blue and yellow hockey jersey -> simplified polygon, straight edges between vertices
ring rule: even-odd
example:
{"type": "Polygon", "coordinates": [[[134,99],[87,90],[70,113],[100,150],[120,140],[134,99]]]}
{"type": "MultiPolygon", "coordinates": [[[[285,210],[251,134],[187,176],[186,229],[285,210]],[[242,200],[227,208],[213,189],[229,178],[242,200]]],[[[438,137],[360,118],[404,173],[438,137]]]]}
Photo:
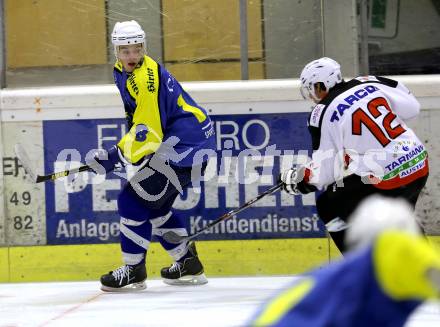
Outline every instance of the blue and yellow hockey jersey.
{"type": "Polygon", "coordinates": [[[344,260],[314,271],[284,291],[266,305],[250,325],[257,326],[305,326],[322,327],[326,326],[345,327],[403,326],[408,317],[417,306],[427,299],[434,299],[440,297],[438,285],[434,285],[428,277],[429,269],[435,269],[440,272],[440,254],[423,238],[396,231],[388,231],[380,235],[372,245],[360,251],[347,256],[344,260]]]}
{"type": "MultiPolygon", "coordinates": [[[[170,73],[151,58],[146,55],[131,74],[124,71],[120,62],[116,62],[114,69],[114,79],[123,100],[129,131],[119,142],[118,146],[127,161],[136,164],[146,156],[158,151],[162,145],[167,144],[168,139],[173,138],[172,151],[180,155],[177,162],[171,158],[173,165],[187,167],[207,161],[207,156],[195,155],[199,150],[215,150],[215,140],[213,124],[205,109],[197,105],[195,101],[185,92],[180,84],[170,73]]],[[[169,149],[163,153],[170,153],[169,149]]]]}

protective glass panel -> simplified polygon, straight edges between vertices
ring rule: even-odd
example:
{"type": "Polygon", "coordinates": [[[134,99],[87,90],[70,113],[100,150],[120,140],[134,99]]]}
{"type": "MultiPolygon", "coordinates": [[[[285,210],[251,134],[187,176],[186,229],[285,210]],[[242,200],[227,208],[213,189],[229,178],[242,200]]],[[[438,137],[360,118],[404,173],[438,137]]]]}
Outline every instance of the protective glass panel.
{"type": "Polygon", "coordinates": [[[376,75],[434,74],[440,74],[440,37],[440,0],[420,0],[416,1],[404,0],[370,0],[369,12],[370,16],[369,36],[368,41],[370,74],[376,75]]]}
{"type": "Polygon", "coordinates": [[[115,22],[135,19],[146,31],[148,54],[168,69],[181,81],[226,80],[242,80],[243,68],[241,62],[243,43],[240,32],[240,25],[247,21],[247,68],[249,79],[282,78],[297,78],[305,63],[323,54],[322,15],[322,4],[320,0],[302,1],[292,1],[246,0],[245,13],[240,8],[240,0],[77,0],[73,1],[43,0],[38,1],[18,0],[6,0],[4,4],[6,80],[7,87],[13,88],[17,87],[113,83],[112,71],[115,58],[110,36],[115,22]]]}

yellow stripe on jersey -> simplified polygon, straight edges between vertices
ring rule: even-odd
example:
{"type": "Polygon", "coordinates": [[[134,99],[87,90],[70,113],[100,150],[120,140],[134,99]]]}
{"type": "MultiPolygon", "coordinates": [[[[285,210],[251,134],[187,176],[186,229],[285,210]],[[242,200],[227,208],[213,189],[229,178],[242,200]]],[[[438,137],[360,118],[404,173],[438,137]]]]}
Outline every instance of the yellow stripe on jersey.
{"type": "Polygon", "coordinates": [[[177,105],[183,109],[183,110],[191,113],[195,116],[199,123],[201,123],[206,120],[207,117],[205,113],[199,108],[191,105],[187,103],[184,99],[182,94],[180,94],[177,101],[177,105]]]}
{"type": "Polygon", "coordinates": [[[424,299],[430,299],[438,298],[438,294],[435,287],[427,277],[428,271],[432,268],[440,269],[440,257],[434,248],[429,245],[428,241],[422,237],[396,231],[388,231],[379,236],[375,243],[373,251],[373,257],[376,276],[379,284],[387,295],[398,300],[405,300],[413,298],[424,299]]]}
{"type": "Polygon", "coordinates": [[[314,280],[310,278],[305,278],[296,284],[292,287],[286,290],[279,295],[267,305],[263,312],[256,318],[254,322],[254,326],[258,327],[263,326],[269,326],[276,323],[281,318],[285,315],[287,311],[291,310],[296,304],[306,296],[315,284],[314,280]]]}
{"type": "Polygon", "coordinates": [[[159,71],[157,63],[147,56],[144,56],[144,60],[141,66],[135,69],[131,75],[127,78],[127,89],[136,102],[136,108],[133,117],[133,125],[129,132],[121,139],[118,145],[126,159],[132,163],[136,163],[145,156],[155,152],[159,147],[163,139],[163,135],[158,98],[159,84],[159,71]]]}

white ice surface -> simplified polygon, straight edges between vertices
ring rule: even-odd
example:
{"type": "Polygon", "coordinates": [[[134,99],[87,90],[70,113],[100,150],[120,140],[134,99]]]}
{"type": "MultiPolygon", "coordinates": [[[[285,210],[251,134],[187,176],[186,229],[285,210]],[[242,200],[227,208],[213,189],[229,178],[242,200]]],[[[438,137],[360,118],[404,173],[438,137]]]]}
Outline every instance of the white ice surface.
{"type": "MultiPolygon", "coordinates": [[[[29,283],[11,284],[0,284],[0,327],[49,326],[73,326],[78,327],[97,326],[147,326],[158,327],[162,326],[183,327],[214,327],[245,326],[249,319],[266,299],[277,292],[280,288],[291,283],[294,277],[247,277],[245,278],[210,278],[208,285],[198,286],[171,286],[163,284],[160,280],[149,280],[145,291],[134,293],[105,293],[100,291],[98,282],[29,283]]],[[[407,327],[440,327],[440,305],[431,303],[421,307],[408,323],[407,327]]]]}

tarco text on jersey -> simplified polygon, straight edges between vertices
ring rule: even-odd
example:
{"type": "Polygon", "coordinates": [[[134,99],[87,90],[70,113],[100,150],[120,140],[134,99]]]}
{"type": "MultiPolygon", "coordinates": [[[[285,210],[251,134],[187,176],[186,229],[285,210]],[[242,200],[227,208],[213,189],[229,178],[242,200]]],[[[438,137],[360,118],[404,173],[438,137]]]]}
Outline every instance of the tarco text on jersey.
{"type": "Polygon", "coordinates": [[[343,116],[344,111],[350,108],[354,103],[354,102],[358,101],[366,96],[379,90],[378,88],[372,85],[369,85],[364,88],[356,91],[352,94],[345,98],[344,99],[345,103],[340,103],[337,105],[337,109],[333,112],[331,117],[330,122],[339,121],[339,116],[343,116]]]}

